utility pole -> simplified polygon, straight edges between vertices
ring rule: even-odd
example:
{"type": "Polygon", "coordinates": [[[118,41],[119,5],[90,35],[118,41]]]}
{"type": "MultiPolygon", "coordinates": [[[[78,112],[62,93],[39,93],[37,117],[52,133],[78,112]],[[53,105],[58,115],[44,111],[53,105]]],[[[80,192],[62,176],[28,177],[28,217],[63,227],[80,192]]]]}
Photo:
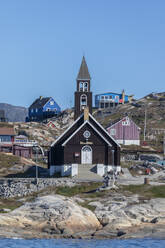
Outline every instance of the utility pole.
{"type": "Polygon", "coordinates": [[[37,166],[38,158],[38,147],[36,147],[36,181],[38,185],[38,164],[37,166]]]}
{"type": "Polygon", "coordinates": [[[165,130],[164,132],[164,136],[163,145],[163,149],[164,153],[163,154],[165,160],[165,130]]]}
{"type": "Polygon", "coordinates": [[[145,113],[144,126],[144,142],[146,139],[146,130],[147,116],[147,105],[145,105],[145,113]]]}

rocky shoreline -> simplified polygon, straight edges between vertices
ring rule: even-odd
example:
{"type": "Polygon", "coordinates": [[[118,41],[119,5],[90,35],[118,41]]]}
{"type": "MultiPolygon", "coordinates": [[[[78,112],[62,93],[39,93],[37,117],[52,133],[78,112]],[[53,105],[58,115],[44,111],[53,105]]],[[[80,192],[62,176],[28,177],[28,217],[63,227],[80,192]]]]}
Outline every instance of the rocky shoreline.
{"type": "Polygon", "coordinates": [[[110,194],[108,197],[102,198],[98,201],[94,200],[89,202],[89,205],[96,208],[93,212],[90,210],[81,206],[84,200],[77,197],[67,197],[55,194],[38,197],[33,201],[29,202],[25,202],[22,206],[8,213],[0,214],[0,237],[11,238],[23,238],[27,239],[36,238],[60,238],[93,239],[110,239],[151,238],[158,238],[165,239],[165,198],[157,198],[149,200],[142,200],[138,195],[126,196],[115,192],[114,194],[110,194]]]}

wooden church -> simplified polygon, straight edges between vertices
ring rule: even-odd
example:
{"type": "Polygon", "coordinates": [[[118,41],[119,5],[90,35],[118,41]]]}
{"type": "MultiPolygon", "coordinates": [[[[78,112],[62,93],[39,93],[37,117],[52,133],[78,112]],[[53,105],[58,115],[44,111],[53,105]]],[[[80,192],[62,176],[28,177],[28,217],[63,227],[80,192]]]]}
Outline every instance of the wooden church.
{"type": "MultiPolygon", "coordinates": [[[[84,57],[83,57],[79,72],[77,78],[77,89],[75,93],[74,122],[59,138],[52,143],[50,150],[48,159],[49,163],[50,175],[58,171],[65,170],[72,170],[72,167],[81,166],[81,164],[105,165],[120,166],[120,146],[96,120],[92,115],[92,100],[91,83],[91,79],[86,62],[84,57]]],[[[73,174],[76,175],[77,171],[73,174]]]]}

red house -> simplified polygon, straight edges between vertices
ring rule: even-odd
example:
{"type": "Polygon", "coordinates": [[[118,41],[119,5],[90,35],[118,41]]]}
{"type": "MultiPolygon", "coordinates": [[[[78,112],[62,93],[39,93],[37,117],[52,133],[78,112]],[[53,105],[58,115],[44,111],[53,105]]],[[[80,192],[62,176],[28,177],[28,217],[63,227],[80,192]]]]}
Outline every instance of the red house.
{"type": "Polygon", "coordinates": [[[14,142],[15,132],[13,127],[0,127],[0,151],[7,152],[12,152],[13,144],[14,142]]]}
{"type": "Polygon", "coordinates": [[[120,144],[127,145],[140,145],[140,127],[137,126],[133,120],[132,120],[127,116],[125,117],[119,121],[118,121],[111,125],[107,128],[108,133],[120,144]]]}

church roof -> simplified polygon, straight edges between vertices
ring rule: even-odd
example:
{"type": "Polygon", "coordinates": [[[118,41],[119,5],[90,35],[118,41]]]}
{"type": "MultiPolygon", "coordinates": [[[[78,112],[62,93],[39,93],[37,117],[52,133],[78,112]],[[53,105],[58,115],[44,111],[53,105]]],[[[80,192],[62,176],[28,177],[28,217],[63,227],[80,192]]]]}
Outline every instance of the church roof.
{"type": "Polygon", "coordinates": [[[81,127],[87,124],[89,124],[92,128],[93,129],[100,135],[98,136],[102,136],[102,137],[106,143],[107,143],[111,146],[112,143],[120,147],[120,146],[116,140],[114,140],[114,138],[97,122],[93,116],[89,113],[89,121],[85,121],[84,123],[84,113],[82,113],[66,131],[65,129],[65,132],[59,136],[59,138],[52,143],[51,147],[52,147],[58,143],[62,144],[64,145],[70,138],[72,136],[77,133],[76,131],[80,129],[81,129],[81,127]]]}
{"type": "Polygon", "coordinates": [[[81,64],[77,78],[77,80],[90,80],[91,78],[89,73],[87,64],[86,63],[85,57],[83,56],[81,64]]]}

